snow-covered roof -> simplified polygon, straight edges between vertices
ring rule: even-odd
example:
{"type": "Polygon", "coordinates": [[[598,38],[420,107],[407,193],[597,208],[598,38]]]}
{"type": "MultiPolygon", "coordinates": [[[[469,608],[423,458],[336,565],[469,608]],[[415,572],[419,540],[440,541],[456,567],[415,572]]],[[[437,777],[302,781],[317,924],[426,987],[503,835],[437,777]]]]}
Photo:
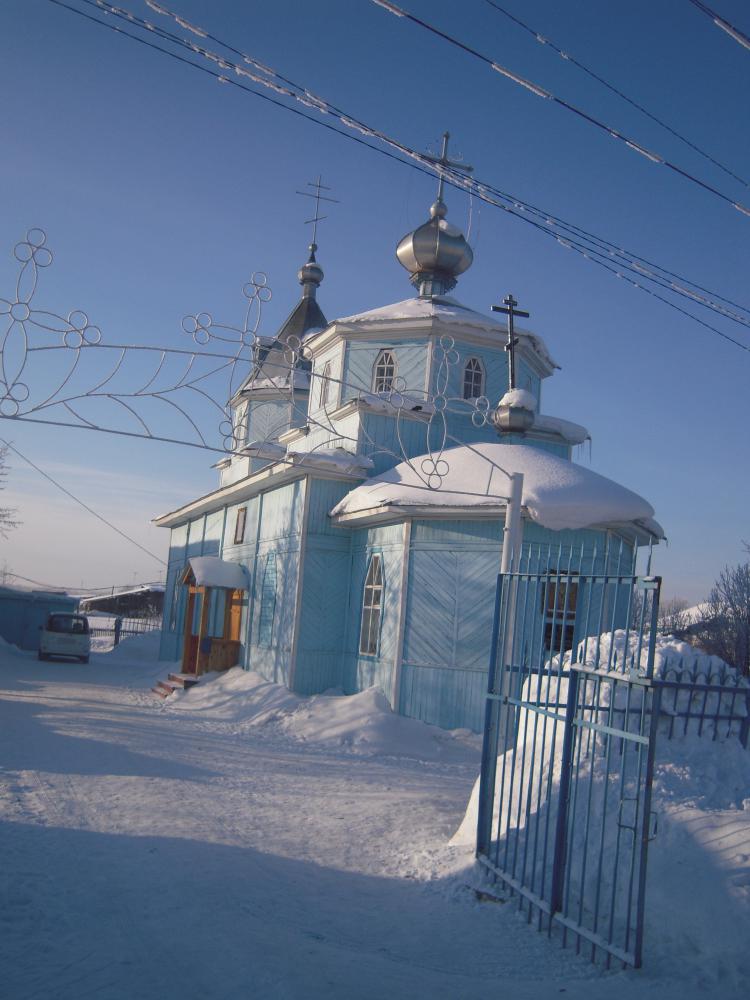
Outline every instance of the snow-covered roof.
{"type": "MultiPolygon", "coordinates": [[[[435,319],[446,325],[459,325],[463,327],[494,331],[505,336],[505,326],[491,316],[479,313],[465,306],[450,296],[434,296],[432,297],[416,297],[354,315],[337,319],[336,324],[351,326],[383,325],[401,321],[435,319]]],[[[559,367],[552,358],[544,341],[539,335],[516,328],[515,333],[522,338],[527,338],[536,352],[552,367],[559,367]]]]}
{"type": "Polygon", "coordinates": [[[543,431],[557,434],[570,444],[582,444],[591,437],[588,430],[583,426],[571,421],[541,414],[537,414],[531,431],[543,431]]]}
{"type": "Polygon", "coordinates": [[[654,510],[645,499],[611,480],[558,456],[527,445],[512,445],[492,442],[454,447],[437,456],[441,478],[434,477],[431,490],[428,480],[431,458],[423,455],[401,464],[351,490],[331,511],[333,517],[357,515],[372,516],[378,507],[396,513],[401,509],[408,516],[409,508],[429,508],[431,513],[458,508],[489,512],[505,507],[509,489],[508,473],[523,473],[523,503],[530,517],[539,524],[552,530],[577,529],[608,524],[631,523],[663,538],[662,528],[653,520],[654,510]]]}
{"type": "Polygon", "coordinates": [[[247,590],[249,585],[244,567],[237,563],[227,561],[215,556],[190,557],[189,563],[194,575],[196,586],[225,588],[232,589],[247,590]]]}

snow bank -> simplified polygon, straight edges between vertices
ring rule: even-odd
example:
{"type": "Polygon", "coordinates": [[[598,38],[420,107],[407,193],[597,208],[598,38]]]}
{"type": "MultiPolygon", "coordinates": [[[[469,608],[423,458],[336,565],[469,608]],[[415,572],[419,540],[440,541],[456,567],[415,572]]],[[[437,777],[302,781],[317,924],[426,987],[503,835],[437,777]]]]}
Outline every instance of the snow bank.
{"type": "Polygon", "coordinates": [[[352,696],[334,692],[303,698],[292,693],[286,687],[269,682],[255,672],[237,667],[223,673],[203,676],[198,686],[170,697],[167,708],[179,712],[201,713],[205,718],[234,724],[240,728],[248,728],[272,722],[277,723],[281,731],[299,741],[320,747],[339,748],[361,755],[406,757],[425,761],[460,760],[477,760],[480,747],[479,737],[464,730],[449,731],[395,714],[381,690],[373,687],[352,696]]]}
{"type": "Polygon", "coordinates": [[[480,746],[479,738],[463,730],[450,732],[394,713],[382,691],[374,687],[353,695],[324,694],[307,699],[292,714],[281,722],[283,730],[302,741],[324,745],[348,747],[352,752],[369,755],[409,757],[424,761],[443,760],[464,746],[470,756],[476,756],[480,746]]]}
{"type": "Polygon", "coordinates": [[[159,659],[160,640],[161,634],[159,630],[155,630],[137,635],[123,637],[118,645],[105,654],[107,662],[116,661],[136,661],[140,663],[155,662],[159,659]]]}
{"type": "MultiPolygon", "coordinates": [[[[667,739],[667,729],[661,724],[656,746],[652,809],[658,820],[657,832],[649,851],[646,902],[645,961],[648,968],[658,969],[660,975],[702,982],[711,996],[746,982],[750,972],[747,932],[750,915],[750,754],[737,739],[714,740],[709,726],[700,737],[695,728],[667,739]]],[[[601,873],[582,867],[584,824],[573,824],[570,877],[575,888],[583,878],[593,893],[597,877],[603,898],[609,898],[615,856],[624,850],[616,823],[603,824],[604,811],[616,809],[621,795],[627,803],[633,777],[627,772],[621,791],[617,755],[608,762],[601,756],[580,761],[592,810],[588,844],[602,842],[607,863],[601,873]]],[[[548,809],[547,778],[553,766],[553,784],[557,784],[563,727],[558,725],[554,752],[530,779],[528,756],[520,744],[514,766],[510,754],[498,757],[498,783],[505,767],[505,793],[512,810],[512,826],[499,817],[495,803],[493,831],[513,846],[523,829],[538,830],[548,809]]],[[[669,637],[657,640],[655,673],[664,676],[696,655],[692,648],[669,637]]],[[[551,745],[553,720],[521,711],[517,730],[538,748],[551,745]]],[[[468,849],[474,846],[477,828],[479,783],[477,779],[462,822],[450,844],[468,849]]],[[[567,682],[554,676],[528,679],[524,687],[524,698],[545,701],[549,684],[551,701],[565,700],[567,682]]],[[[732,669],[716,657],[697,656],[702,676],[711,677],[718,672],[731,680],[732,669]]],[[[634,643],[626,647],[623,632],[601,636],[601,650],[634,653],[634,643]]],[[[713,707],[724,711],[728,704],[713,707]]]]}
{"type": "Polygon", "coordinates": [[[428,488],[430,457],[425,455],[400,464],[349,492],[331,511],[332,516],[362,512],[381,506],[428,506],[438,508],[463,507],[504,507],[509,491],[508,473],[524,473],[523,503],[533,520],[552,530],[575,529],[611,523],[652,522],[654,511],[648,502],[630,490],[590,470],[555,455],[527,445],[512,445],[490,442],[447,449],[441,454],[438,469],[440,481],[428,488]]]}
{"type": "Polygon", "coordinates": [[[226,672],[203,674],[198,685],[184,692],[177,692],[169,698],[167,709],[180,712],[201,713],[209,719],[246,725],[262,725],[294,710],[300,704],[300,698],[281,685],[268,682],[258,673],[235,667],[226,672]]]}

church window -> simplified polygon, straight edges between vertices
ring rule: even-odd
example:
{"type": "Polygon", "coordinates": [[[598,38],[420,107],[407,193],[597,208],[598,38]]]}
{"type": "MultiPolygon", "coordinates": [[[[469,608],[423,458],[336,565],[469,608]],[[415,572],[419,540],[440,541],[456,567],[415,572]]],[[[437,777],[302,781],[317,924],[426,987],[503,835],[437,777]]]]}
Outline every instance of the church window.
{"type": "MultiPolygon", "coordinates": [[[[567,581],[551,582],[545,586],[543,595],[544,637],[545,649],[553,654],[564,652],[572,649],[574,642],[575,622],[578,591],[578,581],[569,579],[567,581]]],[[[571,572],[564,575],[570,578],[578,574],[571,572]]]]}
{"type": "Polygon", "coordinates": [[[330,362],[326,362],[321,375],[320,393],[319,404],[320,408],[325,408],[329,400],[330,390],[331,364],[330,362]]]}
{"type": "Polygon", "coordinates": [[[261,587],[258,633],[258,645],[263,646],[270,646],[272,639],[277,587],[277,573],[275,553],[269,553],[266,558],[261,587]]]}
{"type": "Polygon", "coordinates": [[[237,511],[234,535],[234,544],[239,544],[243,542],[245,533],[246,517],[247,511],[246,507],[240,507],[237,511]]]}
{"type": "Polygon", "coordinates": [[[373,389],[374,393],[391,392],[396,373],[396,363],[393,354],[387,350],[382,350],[379,354],[376,360],[373,372],[373,389]]]}
{"type": "Polygon", "coordinates": [[[367,655],[377,655],[378,649],[383,602],[383,577],[381,556],[374,553],[371,557],[364,585],[360,639],[360,653],[367,655]]]}
{"type": "Polygon", "coordinates": [[[463,392],[463,398],[469,400],[477,398],[483,395],[484,387],[484,374],[482,364],[478,358],[473,357],[468,359],[464,369],[463,392]]]}

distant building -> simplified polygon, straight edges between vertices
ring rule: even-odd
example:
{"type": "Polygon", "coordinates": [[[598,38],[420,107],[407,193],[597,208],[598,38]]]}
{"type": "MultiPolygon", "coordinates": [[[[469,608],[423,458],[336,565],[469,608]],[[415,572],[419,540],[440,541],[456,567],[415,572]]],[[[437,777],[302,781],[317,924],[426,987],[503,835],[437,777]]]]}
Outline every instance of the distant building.
{"type": "Polygon", "coordinates": [[[118,616],[132,618],[160,618],[162,614],[164,601],[164,587],[160,585],[148,585],[103,595],[91,596],[85,596],[80,599],[80,611],[85,612],[96,611],[118,616]]]}
{"type": "MultiPolygon", "coordinates": [[[[472,252],[462,234],[445,220],[445,205],[438,199],[427,222],[402,239],[396,252],[417,291],[414,298],[328,323],[315,299],[324,274],[313,252],[299,273],[302,297],[275,337],[261,340],[252,374],[231,401],[235,427],[243,430],[245,449],[219,463],[219,489],[155,520],[172,531],[161,650],[163,660],[181,659],[184,673],[238,663],[303,695],[339,687],[349,694],[377,684],[397,712],[445,727],[481,728],[509,472],[524,472],[523,553],[525,564],[545,570],[566,564],[574,551],[579,571],[632,572],[637,547],[657,541],[663,535],[647,502],[621,486],[571,462],[572,448],[589,438],[580,425],[540,414],[542,384],[557,368],[540,336],[522,329],[508,351],[505,326],[449,297],[458,276],[472,264],[472,252]],[[487,417],[504,396],[495,425],[487,417]],[[508,396],[510,358],[516,375],[508,396]]],[[[547,646],[570,648],[585,598],[567,590],[565,625],[554,611],[566,589],[528,610],[547,646]]]]}
{"type": "Polygon", "coordinates": [[[39,646],[39,632],[51,613],[76,613],[79,608],[79,599],[64,592],[29,590],[0,586],[0,636],[7,642],[25,650],[37,650],[39,646]]]}

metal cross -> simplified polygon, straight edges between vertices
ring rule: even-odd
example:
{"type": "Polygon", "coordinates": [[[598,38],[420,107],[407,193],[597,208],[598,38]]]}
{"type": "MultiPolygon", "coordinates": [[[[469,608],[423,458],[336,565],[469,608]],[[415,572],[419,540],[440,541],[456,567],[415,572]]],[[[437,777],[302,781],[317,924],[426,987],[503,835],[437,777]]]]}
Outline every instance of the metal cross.
{"type": "MultiPolygon", "coordinates": [[[[460,170],[469,173],[473,171],[473,167],[466,164],[460,161],[451,161],[447,156],[450,133],[446,131],[443,135],[442,140],[442,149],[440,157],[430,154],[423,154],[424,158],[431,162],[444,168],[451,168],[460,170]]],[[[437,196],[437,201],[443,201],[444,179],[443,173],[439,172],[439,180],[437,196]]]]}
{"type": "Polygon", "coordinates": [[[517,310],[518,303],[510,292],[503,301],[504,305],[491,305],[492,311],[507,314],[508,339],[504,349],[509,353],[509,390],[516,389],[515,352],[515,348],[519,341],[514,332],[514,316],[527,318],[531,315],[527,311],[517,310]]]}
{"type": "Polygon", "coordinates": [[[323,201],[334,203],[339,203],[337,199],[321,195],[321,190],[330,191],[330,188],[321,184],[321,176],[320,174],[315,182],[307,182],[307,186],[311,187],[315,189],[315,193],[304,191],[295,192],[299,195],[315,199],[315,214],[313,218],[305,221],[305,224],[312,224],[313,227],[312,238],[310,249],[313,255],[317,249],[316,238],[318,222],[322,221],[328,217],[319,215],[320,202],[323,201]]]}

